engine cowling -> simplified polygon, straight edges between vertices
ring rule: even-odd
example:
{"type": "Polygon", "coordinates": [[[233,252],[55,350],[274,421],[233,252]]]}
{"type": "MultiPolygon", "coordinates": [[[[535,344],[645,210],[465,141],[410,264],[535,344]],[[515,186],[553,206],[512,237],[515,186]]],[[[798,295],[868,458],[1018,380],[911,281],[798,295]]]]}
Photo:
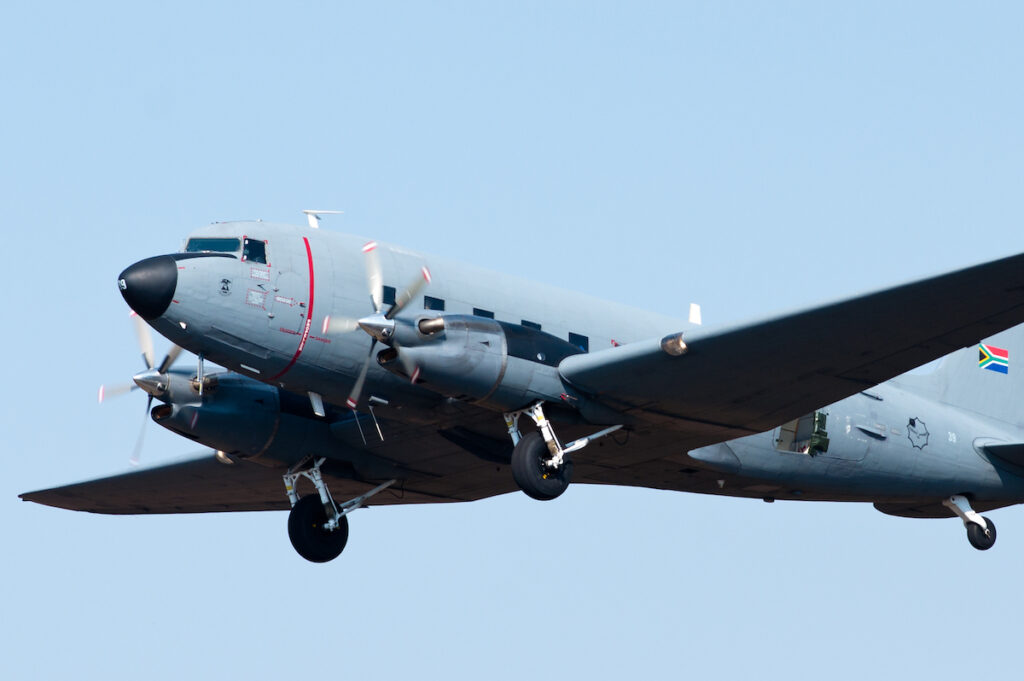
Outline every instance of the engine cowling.
{"type": "Polygon", "coordinates": [[[379,363],[393,372],[416,378],[423,386],[447,396],[477,403],[496,410],[505,411],[520,409],[538,400],[558,401],[565,388],[556,368],[565,357],[583,352],[581,348],[540,330],[487,318],[468,315],[445,315],[440,317],[419,320],[415,325],[396,330],[395,345],[377,355],[379,363]]]}
{"type": "Polygon", "coordinates": [[[235,374],[225,373],[209,376],[204,386],[204,394],[201,399],[193,387],[192,401],[183,401],[187,389],[172,385],[178,388],[177,394],[182,401],[174,401],[155,407],[151,413],[154,421],[172,431],[216,449],[230,452],[244,458],[259,456],[267,450],[277,431],[280,413],[279,391],[275,388],[235,374]]]}
{"type": "Polygon", "coordinates": [[[332,460],[329,469],[333,475],[357,475],[364,478],[379,479],[408,475],[407,471],[388,461],[346,444],[353,432],[359,432],[353,413],[347,409],[339,411],[327,404],[326,418],[316,415],[308,398],[285,391],[238,374],[226,372],[206,376],[203,395],[199,395],[195,375],[168,374],[159,399],[167,401],[151,410],[152,419],[169,430],[224,453],[232,459],[243,459],[271,467],[292,466],[306,456],[326,457],[332,460]]]}

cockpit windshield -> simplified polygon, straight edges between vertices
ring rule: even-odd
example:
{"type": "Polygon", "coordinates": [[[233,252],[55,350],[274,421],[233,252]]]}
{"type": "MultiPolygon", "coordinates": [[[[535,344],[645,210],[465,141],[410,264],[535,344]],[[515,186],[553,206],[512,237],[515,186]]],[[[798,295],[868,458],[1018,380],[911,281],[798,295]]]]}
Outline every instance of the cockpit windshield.
{"type": "Polygon", "coordinates": [[[246,237],[244,240],[244,247],[242,260],[256,263],[267,264],[266,251],[266,242],[259,240],[246,237]]]}
{"type": "Polygon", "coordinates": [[[199,253],[204,252],[229,253],[235,253],[241,249],[241,241],[237,238],[222,238],[200,237],[198,238],[190,238],[187,243],[185,248],[185,252],[199,253]]]}

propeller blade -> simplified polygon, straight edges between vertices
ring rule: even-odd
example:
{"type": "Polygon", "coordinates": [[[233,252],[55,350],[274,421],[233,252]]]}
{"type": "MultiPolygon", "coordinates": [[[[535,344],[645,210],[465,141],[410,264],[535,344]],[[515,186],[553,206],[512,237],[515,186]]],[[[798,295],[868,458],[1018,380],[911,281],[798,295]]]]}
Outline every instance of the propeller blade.
{"type": "Polygon", "coordinates": [[[152,337],[148,326],[142,318],[133,311],[131,315],[135,328],[141,352],[147,369],[154,369],[154,354],[152,337]]]}
{"type": "Polygon", "coordinates": [[[133,383],[124,383],[110,386],[104,385],[100,386],[98,394],[98,403],[102,404],[107,399],[124,395],[138,387],[133,383]]]}
{"type": "Polygon", "coordinates": [[[326,335],[330,333],[347,333],[355,330],[359,328],[357,319],[345,317],[333,317],[329,315],[324,318],[322,326],[322,335],[326,335]]]}
{"type": "Polygon", "coordinates": [[[393,319],[408,303],[414,299],[422,288],[431,282],[431,275],[428,268],[424,266],[415,280],[408,285],[403,291],[396,295],[396,303],[390,308],[385,316],[388,319],[393,319]]]}
{"type": "Polygon", "coordinates": [[[134,467],[140,464],[140,456],[143,445],[150,408],[152,407],[153,396],[149,394],[147,401],[145,416],[131,456],[129,460],[134,467]]]}
{"type": "Polygon", "coordinates": [[[406,375],[410,377],[412,383],[416,383],[419,377],[419,368],[415,361],[409,356],[397,342],[393,342],[392,346],[396,353],[398,361],[406,375]]]}
{"type": "Polygon", "coordinates": [[[351,409],[355,410],[358,404],[372,358],[374,349],[377,342],[375,338],[372,339],[369,352],[358,377],[354,385],[349,397],[346,401],[346,405],[351,409]]]}
{"type": "Polygon", "coordinates": [[[172,366],[182,351],[181,347],[173,344],[165,356],[158,369],[157,368],[158,373],[163,374],[172,366]]]}
{"type": "Polygon", "coordinates": [[[381,267],[377,250],[378,245],[375,241],[371,241],[364,245],[362,249],[366,257],[367,278],[370,296],[374,307],[374,311],[379,314],[383,306],[383,280],[381,267]]]}

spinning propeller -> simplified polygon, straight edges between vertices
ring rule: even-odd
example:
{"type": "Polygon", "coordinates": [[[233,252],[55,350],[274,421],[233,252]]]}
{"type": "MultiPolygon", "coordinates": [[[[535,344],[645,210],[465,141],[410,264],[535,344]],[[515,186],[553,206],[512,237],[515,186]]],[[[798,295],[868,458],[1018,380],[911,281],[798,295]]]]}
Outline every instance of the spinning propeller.
{"type": "MultiPolygon", "coordinates": [[[[132,381],[111,386],[101,385],[98,395],[98,402],[102,403],[105,399],[125,394],[139,387],[147,391],[146,416],[149,414],[154,396],[160,395],[166,390],[168,383],[166,374],[183,349],[179,346],[173,344],[159,365],[154,367],[154,354],[152,337],[148,326],[142,318],[132,311],[130,316],[134,324],[142,358],[147,369],[133,376],[132,381]]],[[[134,465],[138,465],[148,420],[145,416],[129,461],[134,465]]]]}
{"type": "MultiPolygon", "coordinates": [[[[351,332],[359,328],[371,336],[371,344],[364,363],[346,403],[350,409],[355,409],[358,405],[373,354],[378,341],[398,349],[394,336],[395,324],[394,319],[418,294],[423,287],[431,282],[431,276],[428,268],[424,266],[416,278],[404,289],[396,294],[395,302],[387,311],[383,313],[383,275],[377,250],[378,245],[374,240],[364,245],[362,249],[365,257],[369,293],[374,312],[369,316],[358,319],[325,317],[322,329],[323,334],[351,332]]],[[[414,369],[409,372],[414,381],[418,371],[414,369]]]]}

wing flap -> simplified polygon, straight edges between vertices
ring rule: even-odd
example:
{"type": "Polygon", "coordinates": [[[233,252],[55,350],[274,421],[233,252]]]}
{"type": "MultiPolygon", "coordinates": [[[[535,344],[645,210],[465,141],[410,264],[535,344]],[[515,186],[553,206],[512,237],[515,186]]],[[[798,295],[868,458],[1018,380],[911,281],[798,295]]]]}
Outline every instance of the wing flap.
{"type": "Polygon", "coordinates": [[[675,356],[662,349],[663,339],[653,339],[593,353],[567,357],[558,368],[565,380],[610,407],[676,428],[689,448],[713,443],[723,436],[733,437],[761,432],[884,381],[1006,329],[1024,323],[1024,253],[1007,258],[845,300],[728,327],[695,329],[684,334],[686,353],[675,356]]]}

